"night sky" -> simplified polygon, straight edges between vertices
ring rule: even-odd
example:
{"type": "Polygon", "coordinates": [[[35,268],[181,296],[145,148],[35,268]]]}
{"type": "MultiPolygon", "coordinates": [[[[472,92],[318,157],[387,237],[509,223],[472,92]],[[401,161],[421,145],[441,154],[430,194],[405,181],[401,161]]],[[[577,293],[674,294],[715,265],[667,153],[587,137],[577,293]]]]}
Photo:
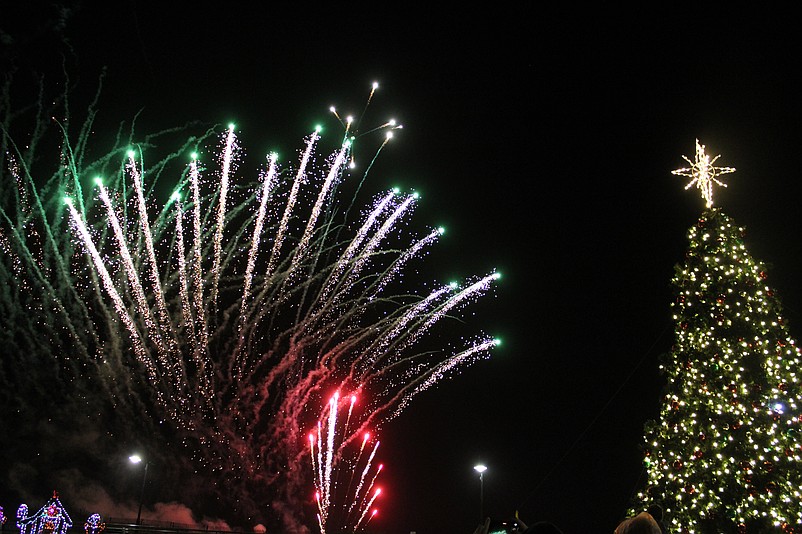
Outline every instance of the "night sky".
{"type": "MultiPolygon", "coordinates": [[[[693,157],[695,138],[737,172],[724,177],[729,188],[716,190],[716,204],[745,228],[749,252],[769,265],[769,281],[781,298],[792,336],[802,335],[802,305],[799,185],[802,174],[802,80],[796,55],[801,42],[790,13],[766,9],[737,12],[662,5],[631,9],[497,5],[424,9],[404,3],[291,8],[235,2],[164,9],[161,2],[71,3],[63,30],[48,23],[57,11],[49,1],[6,19],[10,2],[0,2],[0,28],[26,65],[53,70],[60,36],[72,44],[80,88],[90,90],[102,66],[109,68],[99,108],[111,125],[140,111],[143,129],[178,125],[190,120],[237,124],[244,147],[255,154],[276,148],[289,155],[318,121],[332,121],[329,106],[359,114],[373,81],[380,82],[366,124],[394,117],[405,126],[383,152],[365,187],[377,192],[398,184],[422,193],[417,223],[446,226],[448,232],[427,258],[424,274],[440,281],[498,270],[504,275],[494,295],[471,307],[467,320],[504,341],[489,357],[423,394],[381,430],[384,498],[373,529],[390,534],[470,533],[479,520],[480,487],[474,464],[488,465],[483,482],[485,515],[505,520],[517,511],[524,522],[551,521],[568,533],[613,531],[642,480],[640,444],[644,422],[658,413],[661,384],[657,361],[672,345],[670,278],[686,247],[686,232],[704,207],[697,190],[683,190],[687,179],[670,174],[693,157]]],[[[16,503],[1,502],[9,515],[16,503]]]]}

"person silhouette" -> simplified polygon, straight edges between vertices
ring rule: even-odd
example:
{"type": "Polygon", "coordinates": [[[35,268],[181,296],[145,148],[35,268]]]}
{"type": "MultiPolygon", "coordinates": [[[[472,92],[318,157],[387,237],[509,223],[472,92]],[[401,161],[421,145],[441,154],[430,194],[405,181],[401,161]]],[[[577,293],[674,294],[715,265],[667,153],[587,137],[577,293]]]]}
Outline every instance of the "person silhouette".
{"type": "Polygon", "coordinates": [[[642,512],[637,515],[624,520],[615,529],[614,534],[662,534],[662,531],[659,525],[652,516],[652,515],[647,512],[642,512]]]}

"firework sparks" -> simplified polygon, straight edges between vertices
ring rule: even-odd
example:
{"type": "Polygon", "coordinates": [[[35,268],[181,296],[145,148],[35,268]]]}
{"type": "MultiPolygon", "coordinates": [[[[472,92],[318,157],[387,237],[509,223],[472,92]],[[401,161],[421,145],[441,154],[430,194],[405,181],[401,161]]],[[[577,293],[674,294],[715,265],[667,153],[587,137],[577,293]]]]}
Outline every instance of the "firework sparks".
{"type": "MultiPolygon", "coordinates": [[[[417,236],[399,223],[414,212],[418,195],[391,191],[379,193],[359,222],[344,218],[337,193],[349,176],[357,123],[346,119],[346,138],[322,166],[315,156],[321,130],[309,134],[297,164],[280,164],[274,154],[252,183],[236,175],[241,154],[233,125],[220,135],[219,173],[203,168],[195,153],[178,183],[179,193],[153,218],[156,190],[148,180],[159,173],[145,167],[139,152],[114,153],[102,160],[121,163],[107,186],[100,182],[86,193],[79,185],[84,169],[73,160],[43,188],[36,186],[28,168],[6,158],[15,191],[2,194],[2,281],[9,288],[5,310],[27,298],[37,300],[27,308],[41,310],[49,346],[33,349],[32,354],[64,353],[64,365],[75,367],[75,380],[90,380],[131,416],[144,411],[159,424],[170,421],[183,455],[193,459],[192,469],[209,469],[220,477],[216,499],[227,502],[239,515],[254,515],[267,498],[285,526],[298,527],[305,518],[300,495],[311,474],[302,460],[311,445],[317,452],[312,461],[321,527],[330,524],[342,449],[400,413],[413,397],[458,369],[487,356],[496,342],[483,336],[455,350],[414,350],[438,324],[487,293],[499,275],[493,272],[463,286],[449,285],[426,291],[416,290],[400,275],[444,234],[442,229],[430,229],[417,236]],[[324,395],[333,390],[366,392],[359,414],[353,410],[356,396],[329,404],[327,425],[318,426],[316,439],[307,445],[299,430],[318,418],[324,395]],[[44,190],[69,192],[65,217],[53,203],[42,202],[44,190]],[[340,402],[350,403],[343,427],[338,429],[336,416],[340,402]],[[29,297],[23,289],[41,287],[29,297]]],[[[351,526],[364,526],[376,514],[370,510],[379,492],[371,466],[379,443],[363,441],[357,460],[368,462],[353,478],[351,526]]],[[[400,127],[392,120],[379,127],[389,132],[400,127]]]]}
{"type": "Polygon", "coordinates": [[[318,524],[321,534],[329,532],[355,532],[363,528],[376,512],[366,517],[374,502],[381,492],[380,488],[375,487],[376,479],[383,468],[383,464],[374,467],[373,462],[379,446],[379,440],[374,441],[366,458],[363,454],[371,439],[371,434],[365,431],[360,445],[354,454],[353,435],[349,427],[357,395],[352,395],[344,423],[340,423],[340,392],[336,392],[328,402],[327,412],[322,415],[317,425],[317,434],[309,434],[310,455],[314,477],[318,524]],[[344,472],[348,472],[349,476],[347,485],[340,477],[344,472]]]}

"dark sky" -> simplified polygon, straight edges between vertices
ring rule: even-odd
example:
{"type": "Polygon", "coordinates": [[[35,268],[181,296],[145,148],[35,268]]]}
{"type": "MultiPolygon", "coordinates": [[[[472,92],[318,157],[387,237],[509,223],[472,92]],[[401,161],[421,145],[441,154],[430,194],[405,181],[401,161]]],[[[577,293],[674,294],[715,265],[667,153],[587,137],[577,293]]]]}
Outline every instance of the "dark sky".
{"type": "MultiPolygon", "coordinates": [[[[717,190],[716,203],[747,230],[747,246],[755,257],[768,263],[770,280],[784,303],[792,334],[799,335],[802,259],[798,197],[802,163],[802,79],[796,57],[800,41],[790,13],[765,9],[715,11],[664,4],[632,9],[481,4],[477,7],[422,8],[405,3],[282,8],[266,3],[228,2],[166,9],[161,2],[82,3],[68,19],[65,34],[74,45],[82,82],[90,86],[99,66],[109,66],[101,111],[121,120],[143,107],[141,123],[157,128],[196,119],[237,123],[245,147],[295,150],[313,123],[327,117],[329,105],[360,110],[374,79],[381,83],[371,109],[378,123],[389,112],[405,127],[383,154],[370,180],[376,192],[399,182],[424,194],[416,220],[448,227],[447,235],[428,258],[427,273],[442,280],[499,270],[504,274],[495,296],[471,308],[470,320],[505,341],[490,357],[420,396],[382,431],[385,497],[379,520],[392,533],[469,533],[479,517],[479,479],[472,466],[484,462],[484,510],[493,517],[506,518],[518,511],[524,521],[550,520],[568,533],[613,531],[641,480],[640,443],[644,421],[657,415],[661,383],[657,368],[659,355],[671,347],[670,284],[674,264],[683,259],[686,232],[704,206],[696,190],[684,191],[685,179],[670,174],[693,154],[696,137],[737,172],[726,177],[729,188],[717,190]]],[[[30,55],[47,64],[47,37],[19,31],[17,39],[33,38],[30,55]]],[[[12,29],[43,27],[45,7],[12,29]]]]}

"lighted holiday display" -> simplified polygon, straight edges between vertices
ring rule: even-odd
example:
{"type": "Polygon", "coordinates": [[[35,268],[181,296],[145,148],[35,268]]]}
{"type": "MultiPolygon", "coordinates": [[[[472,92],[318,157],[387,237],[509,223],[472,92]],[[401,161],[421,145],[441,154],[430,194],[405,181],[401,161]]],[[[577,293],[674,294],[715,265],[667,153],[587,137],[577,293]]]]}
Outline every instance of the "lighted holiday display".
{"type": "Polygon", "coordinates": [[[20,532],[20,534],[24,534],[28,531],[28,527],[25,521],[28,516],[28,508],[27,504],[22,503],[18,508],[16,514],[16,525],[20,532]]]}
{"type": "Polygon", "coordinates": [[[84,525],[85,533],[88,534],[100,534],[104,530],[106,525],[102,520],[101,515],[97,513],[89,515],[84,525]]]}
{"type": "Polygon", "coordinates": [[[707,208],[713,207],[713,183],[726,188],[726,184],[719,180],[717,177],[723,174],[732,173],[736,169],[729,167],[716,167],[713,165],[720,156],[716,156],[712,159],[706,154],[704,145],[701,145],[697,138],[695,148],[695,157],[693,162],[685,156],[681,156],[691,165],[689,168],[683,168],[672,171],[673,174],[683,176],[691,177],[693,179],[685,186],[686,190],[695,185],[700,191],[703,198],[705,199],[707,208]]]}
{"type": "Polygon", "coordinates": [[[72,526],[72,520],[59,499],[57,492],[54,492],[52,497],[33,515],[28,515],[28,507],[24,504],[20,505],[17,514],[17,524],[20,534],[66,534],[67,530],[72,526]]]}
{"type": "MultiPolygon", "coordinates": [[[[802,532],[802,410],[799,368],[802,356],[783,319],[779,298],[767,282],[766,268],[750,256],[744,242],[744,231],[718,208],[712,208],[710,181],[715,174],[711,165],[698,165],[695,177],[708,207],[688,233],[689,245],[684,264],[677,266],[673,282],[676,299],[672,306],[676,342],[661,368],[667,380],[659,419],[646,425],[645,447],[648,482],[634,510],[656,503],[662,505],[668,527],[675,532],[802,532]]],[[[697,140],[697,161],[709,162],[701,150],[697,140]]]]}
{"type": "MultiPolygon", "coordinates": [[[[59,363],[82,395],[71,397],[79,406],[84,399],[105,394],[123,428],[116,432],[136,432],[134,425],[148,426],[138,439],[163,431],[172,449],[161,448],[167,470],[210,473],[209,483],[181,489],[188,505],[211,496],[217,510],[250,521],[266,507],[289,528],[304,522],[304,491],[312,476],[306,459],[308,442],[303,430],[313,424],[331,391],[357,391],[368,400],[348,431],[359,437],[400,413],[416,395],[485,356],[499,342],[486,335],[469,336],[445,350],[423,345],[438,326],[489,291],[499,276],[495,272],[458,284],[426,284],[408,271],[444,233],[439,227],[418,233],[404,226],[419,201],[418,194],[393,190],[377,195],[358,220],[345,219],[338,193],[348,187],[358,127],[350,119],[330,158],[315,159],[323,134],[318,128],[306,138],[297,164],[280,164],[278,156],[270,153],[260,174],[250,181],[236,175],[245,160],[233,125],[221,132],[217,161],[205,167],[201,155],[209,136],[189,140],[160,162],[146,167],[147,143],[135,150],[121,143],[96,163],[83,159],[91,127],[63,151],[63,165],[49,178],[31,176],[29,154],[11,149],[2,188],[0,245],[3,249],[0,277],[10,308],[27,309],[24,320],[14,322],[15,341],[26,345],[13,363],[32,372],[24,376],[34,384],[45,356],[59,363]],[[188,165],[175,170],[175,193],[166,203],[158,201],[157,178],[163,186],[170,163],[194,150],[188,165]]],[[[400,127],[389,120],[381,128],[389,133],[400,127]]]]}

